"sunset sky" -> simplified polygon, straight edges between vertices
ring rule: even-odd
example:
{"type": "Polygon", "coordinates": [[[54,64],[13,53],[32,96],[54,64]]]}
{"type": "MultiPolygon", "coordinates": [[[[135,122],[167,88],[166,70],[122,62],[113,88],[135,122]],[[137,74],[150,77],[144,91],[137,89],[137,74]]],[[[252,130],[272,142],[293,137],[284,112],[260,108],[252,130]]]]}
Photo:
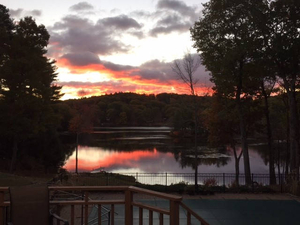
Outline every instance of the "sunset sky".
{"type": "MultiPolygon", "coordinates": [[[[9,8],[11,17],[16,21],[25,16],[33,16],[38,24],[44,24],[51,36],[47,56],[57,60],[58,84],[63,86],[64,99],[86,97],[118,92],[132,92],[150,94],[156,94],[164,92],[173,93],[189,93],[189,89],[172,71],[171,66],[174,60],[182,58],[185,52],[197,53],[192,47],[189,29],[201,15],[202,4],[208,0],[187,0],[183,1],[175,0],[92,0],[85,1],[59,0],[44,1],[37,0],[0,0],[0,3],[9,8]]],[[[202,65],[198,70],[196,75],[199,80],[197,94],[201,95],[209,93],[211,85],[208,73],[202,65]]]]}

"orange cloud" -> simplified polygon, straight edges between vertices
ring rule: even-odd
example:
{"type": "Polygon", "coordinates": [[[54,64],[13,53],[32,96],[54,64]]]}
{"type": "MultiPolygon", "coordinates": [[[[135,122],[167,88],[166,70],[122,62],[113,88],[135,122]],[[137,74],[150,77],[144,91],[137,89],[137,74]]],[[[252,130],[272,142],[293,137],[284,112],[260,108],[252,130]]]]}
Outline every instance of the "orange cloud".
{"type": "MultiPolygon", "coordinates": [[[[153,71],[147,69],[148,77],[144,78],[141,74],[144,72],[139,68],[133,68],[122,70],[113,70],[100,63],[96,64],[80,65],[74,65],[66,58],[61,58],[57,63],[59,67],[68,68],[76,77],[76,74],[85,74],[91,72],[96,72],[100,74],[105,74],[109,80],[104,82],[63,82],[59,83],[64,86],[62,90],[65,94],[65,99],[70,98],[71,95],[74,98],[95,96],[119,92],[133,92],[141,94],[152,94],[167,93],[190,94],[190,91],[187,85],[180,80],[176,79],[176,77],[169,75],[170,79],[166,79],[165,77],[160,78],[158,74],[148,74],[153,71]],[[151,78],[152,75],[157,77],[155,78],[151,78]]],[[[196,91],[198,95],[212,94],[212,89],[208,87],[203,87],[203,84],[202,87],[197,87],[196,91]]]]}

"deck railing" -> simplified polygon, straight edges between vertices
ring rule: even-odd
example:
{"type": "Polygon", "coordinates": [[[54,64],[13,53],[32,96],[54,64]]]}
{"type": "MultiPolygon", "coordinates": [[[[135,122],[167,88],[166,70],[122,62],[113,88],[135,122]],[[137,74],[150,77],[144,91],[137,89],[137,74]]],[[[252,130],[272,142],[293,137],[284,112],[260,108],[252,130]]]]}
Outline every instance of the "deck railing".
{"type": "MultiPolygon", "coordinates": [[[[208,225],[208,223],[196,213],[182,202],[182,197],[148,190],[130,186],[71,186],[55,186],[49,187],[50,194],[57,191],[72,192],[82,192],[84,197],[82,200],[50,200],[50,205],[64,208],[64,213],[63,217],[67,216],[70,224],[74,225],[76,217],[82,217],[82,224],[89,225],[89,213],[92,206],[98,206],[98,224],[102,224],[101,212],[102,206],[106,206],[110,207],[110,224],[115,225],[115,206],[119,205],[124,206],[124,220],[121,224],[130,225],[134,224],[134,207],[138,207],[138,224],[143,225],[144,220],[143,215],[144,210],[149,211],[149,222],[146,224],[153,225],[153,213],[158,213],[158,220],[160,225],[164,225],[164,218],[169,220],[169,225],[180,225],[180,221],[183,219],[187,220],[183,224],[191,224],[192,219],[199,221],[200,224],[208,225]],[[141,202],[134,198],[135,193],[140,195],[154,197],[168,201],[168,207],[166,208],[155,206],[141,202]],[[121,193],[123,197],[119,199],[99,199],[94,200],[89,197],[95,193],[109,194],[114,197],[114,193],[121,193]],[[83,206],[82,216],[78,215],[75,209],[75,206],[83,206]],[[186,211],[186,217],[180,219],[180,208],[186,211]]],[[[6,224],[7,217],[7,210],[10,205],[9,199],[5,201],[8,197],[9,187],[0,188],[0,225],[6,224]]]]}

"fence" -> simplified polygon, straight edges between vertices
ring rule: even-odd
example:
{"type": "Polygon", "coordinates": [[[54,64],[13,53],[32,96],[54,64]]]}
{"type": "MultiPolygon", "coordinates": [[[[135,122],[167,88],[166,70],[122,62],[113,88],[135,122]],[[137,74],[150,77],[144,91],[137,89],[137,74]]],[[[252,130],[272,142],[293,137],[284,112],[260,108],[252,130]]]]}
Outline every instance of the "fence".
{"type": "MultiPolygon", "coordinates": [[[[152,185],[157,184],[166,186],[179,183],[194,184],[195,182],[195,173],[122,173],[122,175],[134,177],[137,182],[145,184],[150,184],[152,185]]],[[[214,180],[216,186],[228,186],[234,183],[236,178],[236,174],[232,173],[198,173],[198,184],[201,185],[205,184],[210,181],[214,180]]],[[[251,179],[254,183],[262,185],[269,185],[270,179],[269,174],[251,174],[251,179]]],[[[276,176],[277,184],[279,184],[285,181],[289,178],[291,178],[291,174],[287,177],[283,174],[279,176],[276,176]]],[[[246,174],[239,174],[239,185],[246,185],[246,174]]]]}
{"type": "MultiPolygon", "coordinates": [[[[110,185],[133,185],[137,183],[155,185],[159,185],[168,186],[174,184],[182,183],[192,185],[195,183],[195,173],[121,173],[117,174],[113,173],[102,172],[100,173],[82,173],[78,175],[76,185],[97,185],[101,186],[110,185]]],[[[227,187],[234,184],[236,176],[234,173],[198,173],[198,184],[201,185],[207,184],[209,182],[213,182],[213,186],[222,186],[227,187]]],[[[270,179],[269,174],[251,174],[251,179],[254,184],[264,185],[269,185],[270,179]]],[[[289,179],[295,178],[290,175],[287,176],[283,174],[276,177],[278,185],[284,183],[289,179]]],[[[246,185],[246,178],[245,174],[239,174],[239,185],[246,185]]]]}

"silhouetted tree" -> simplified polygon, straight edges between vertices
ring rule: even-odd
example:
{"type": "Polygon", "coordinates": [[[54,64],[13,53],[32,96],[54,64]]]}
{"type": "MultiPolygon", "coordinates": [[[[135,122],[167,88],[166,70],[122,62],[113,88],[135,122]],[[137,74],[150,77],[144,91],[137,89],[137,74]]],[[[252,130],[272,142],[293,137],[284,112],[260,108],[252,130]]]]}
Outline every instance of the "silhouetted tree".
{"type": "Polygon", "coordinates": [[[276,75],[282,80],[282,86],[287,94],[288,99],[289,115],[290,159],[290,169],[297,174],[297,179],[299,179],[299,121],[296,94],[298,92],[298,88],[300,73],[300,57],[299,53],[300,49],[300,35],[299,31],[300,27],[300,2],[296,0],[278,0],[270,2],[270,19],[266,25],[269,31],[266,41],[268,45],[267,52],[267,56],[272,59],[277,71],[276,75]]]}
{"type": "Polygon", "coordinates": [[[194,56],[190,53],[186,53],[182,61],[175,60],[172,69],[177,75],[189,88],[190,92],[194,99],[193,98],[194,124],[194,135],[195,135],[194,139],[195,143],[194,143],[195,164],[194,169],[195,167],[195,190],[197,193],[198,189],[198,155],[197,132],[198,128],[197,124],[198,124],[197,112],[198,110],[196,97],[197,93],[196,92],[195,87],[199,79],[196,77],[195,73],[201,64],[199,56],[194,56]]]}
{"type": "Polygon", "coordinates": [[[1,41],[1,52],[0,77],[1,84],[0,95],[1,116],[0,125],[2,134],[6,135],[13,143],[11,166],[10,171],[13,171],[17,158],[19,143],[28,139],[41,132],[45,132],[49,127],[49,123],[54,120],[50,104],[61,96],[60,91],[61,87],[53,85],[57,75],[55,72],[55,62],[47,58],[45,55],[47,51],[46,48],[50,37],[46,29],[42,24],[38,26],[31,17],[27,17],[14,24],[9,18],[8,11],[4,6],[0,5],[0,17],[5,19],[0,21],[1,41]]]}
{"type": "Polygon", "coordinates": [[[254,94],[252,90],[256,90],[257,84],[255,79],[249,73],[248,66],[253,60],[253,53],[257,48],[260,43],[260,39],[252,38],[257,36],[258,27],[256,22],[261,18],[263,14],[261,9],[265,7],[263,0],[259,1],[255,0],[239,0],[235,1],[219,0],[212,0],[204,4],[203,17],[198,20],[190,30],[193,41],[195,41],[194,46],[201,55],[202,62],[211,73],[213,82],[215,83],[215,89],[219,92],[230,98],[235,98],[238,110],[241,140],[243,152],[244,168],[247,184],[251,184],[251,175],[248,148],[246,126],[244,119],[245,109],[243,104],[244,98],[254,94]]]}

